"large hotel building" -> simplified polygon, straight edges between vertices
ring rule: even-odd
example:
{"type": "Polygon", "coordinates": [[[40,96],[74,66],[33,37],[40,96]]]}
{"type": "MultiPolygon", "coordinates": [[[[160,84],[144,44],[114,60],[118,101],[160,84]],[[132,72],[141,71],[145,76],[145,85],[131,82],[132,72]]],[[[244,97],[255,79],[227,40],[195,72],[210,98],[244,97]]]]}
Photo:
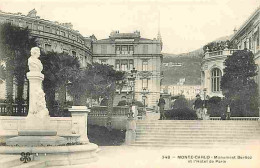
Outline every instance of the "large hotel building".
{"type": "Polygon", "coordinates": [[[255,61],[258,67],[258,74],[255,79],[259,87],[260,85],[260,72],[259,74],[260,59],[260,8],[257,8],[253,13],[244,23],[238,30],[235,30],[233,35],[230,40],[238,47],[234,49],[227,48],[227,47],[223,50],[216,51],[210,52],[206,52],[203,58],[201,72],[202,86],[210,97],[214,96],[218,96],[222,97],[223,95],[220,86],[221,77],[223,76],[224,62],[227,57],[237,50],[247,49],[253,52],[255,61]]]}
{"type": "MultiPolygon", "coordinates": [[[[14,25],[25,28],[27,27],[30,31],[32,36],[36,38],[38,45],[42,51],[54,51],[60,53],[65,52],[72,56],[79,58],[80,62],[83,67],[92,62],[91,42],[94,36],[88,37],[84,37],[77,31],[73,29],[73,25],[70,23],[61,23],[55,22],[48,20],[42,19],[37,15],[37,11],[33,8],[27,15],[23,15],[20,13],[7,13],[0,11],[0,22],[5,23],[3,22],[8,22],[14,25]]],[[[5,99],[6,93],[5,84],[6,83],[2,81],[0,85],[0,99],[5,99]]],[[[16,86],[14,83],[14,100],[16,97],[16,86]]],[[[23,94],[25,99],[27,94],[23,94]]],[[[27,92],[25,88],[25,93],[27,92]]]]}
{"type": "Polygon", "coordinates": [[[134,82],[134,86],[130,87],[128,85],[122,89],[122,91],[117,93],[114,103],[115,106],[120,100],[125,99],[131,100],[133,95],[131,93],[135,92],[134,97],[135,100],[143,102],[147,106],[153,108],[157,107],[157,102],[160,96],[160,89],[162,76],[161,72],[162,58],[161,49],[162,51],[162,41],[159,33],[157,38],[151,39],[142,38],[139,31],[135,31],[134,33],[119,33],[119,31],[115,31],[110,34],[109,38],[95,41],[93,43],[93,61],[98,62],[105,64],[113,65],[116,70],[124,71],[131,76],[131,70],[137,70],[136,77],[134,82]]]}

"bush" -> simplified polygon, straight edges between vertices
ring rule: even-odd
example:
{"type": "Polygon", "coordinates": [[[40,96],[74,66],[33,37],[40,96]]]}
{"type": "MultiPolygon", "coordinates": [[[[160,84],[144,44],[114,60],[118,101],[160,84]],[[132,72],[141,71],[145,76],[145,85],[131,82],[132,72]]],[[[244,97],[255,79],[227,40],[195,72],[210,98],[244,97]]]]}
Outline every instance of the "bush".
{"type": "Polygon", "coordinates": [[[173,107],[175,109],[183,109],[188,107],[188,102],[185,98],[184,96],[179,96],[175,101],[173,107]]]}
{"type": "Polygon", "coordinates": [[[210,114],[211,117],[221,117],[221,116],[223,113],[224,102],[220,100],[222,99],[221,98],[217,96],[213,96],[215,97],[211,97],[208,101],[207,106],[207,113],[210,114]]]}
{"type": "Polygon", "coordinates": [[[182,108],[174,109],[166,111],[165,115],[166,117],[166,119],[171,120],[196,120],[197,118],[196,112],[195,111],[190,109],[186,107],[187,108],[182,108]]]}

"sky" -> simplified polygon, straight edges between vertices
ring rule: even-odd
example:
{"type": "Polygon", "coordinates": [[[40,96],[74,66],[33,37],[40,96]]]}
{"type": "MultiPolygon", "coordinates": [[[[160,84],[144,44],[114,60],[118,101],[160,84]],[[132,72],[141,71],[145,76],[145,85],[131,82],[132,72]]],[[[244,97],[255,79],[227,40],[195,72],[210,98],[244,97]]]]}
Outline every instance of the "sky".
{"type": "Polygon", "coordinates": [[[235,27],[238,29],[248,18],[260,4],[260,0],[0,0],[0,10],[6,12],[27,14],[31,10],[35,8],[39,16],[43,19],[47,19],[53,21],[57,21],[61,23],[66,22],[71,22],[74,29],[79,31],[84,36],[89,36],[93,34],[99,39],[109,38],[111,31],[118,30],[123,33],[139,30],[142,37],[151,39],[156,38],[159,30],[160,30],[163,41],[163,53],[171,53],[176,54],[183,53],[195,50],[212,41],[223,36],[232,35],[235,27]]]}

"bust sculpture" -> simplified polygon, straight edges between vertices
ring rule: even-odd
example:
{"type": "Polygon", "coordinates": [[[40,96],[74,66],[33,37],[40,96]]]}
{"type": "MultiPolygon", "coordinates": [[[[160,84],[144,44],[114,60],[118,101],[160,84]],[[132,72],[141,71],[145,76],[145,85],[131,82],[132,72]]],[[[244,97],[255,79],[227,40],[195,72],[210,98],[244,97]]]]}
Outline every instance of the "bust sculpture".
{"type": "Polygon", "coordinates": [[[31,55],[29,59],[28,58],[28,63],[30,72],[41,72],[43,68],[41,61],[39,60],[40,54],[40,49],[37,47],[33,47],[31,50],[31,55]]]}

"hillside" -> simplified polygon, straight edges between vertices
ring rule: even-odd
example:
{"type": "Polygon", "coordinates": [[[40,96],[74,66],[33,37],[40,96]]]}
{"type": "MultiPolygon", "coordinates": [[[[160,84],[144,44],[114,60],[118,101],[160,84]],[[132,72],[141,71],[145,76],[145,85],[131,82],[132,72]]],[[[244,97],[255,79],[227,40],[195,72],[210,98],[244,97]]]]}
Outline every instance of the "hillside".
{"type": "Polygon", "coordinates": [[[200,71],[201,67],[201,63],[203,52],[201,48],[197,50],[191,52],[178,55],[165,53],[163,54],[164,56],[163,63],[169,63],[172,62],[172,64],[181,63],[182,66],[167,66],[164,64],[162,67],[164,74],[163,85],[167,85],[176,84],[178,83],[180,78],[184,78],[186,79],[185,84],[189,85],[200,85],[200,77],[201,73],[200,71]]]}
{"type": "MultiPolygon", "coordinates": [[[[185,78],[185,84],[188,85],[200,85],[201,83],[201,63],[203,54],[203,50],[202,47],[198,49],[187,53],[179,54],[175,54],[163,53],[164,58],[163,59],[163,63],[166,64],[168,63],[168,66],[164,65],[162,67],[164,74],[163,85],[169,85],[176,84],[178,83],[180,78],[185,78]]],[[[230,36],[223,36],[211,42],[214,42],[225,41],[230,39],[232,35],[228,35],[230,36]]]]}

